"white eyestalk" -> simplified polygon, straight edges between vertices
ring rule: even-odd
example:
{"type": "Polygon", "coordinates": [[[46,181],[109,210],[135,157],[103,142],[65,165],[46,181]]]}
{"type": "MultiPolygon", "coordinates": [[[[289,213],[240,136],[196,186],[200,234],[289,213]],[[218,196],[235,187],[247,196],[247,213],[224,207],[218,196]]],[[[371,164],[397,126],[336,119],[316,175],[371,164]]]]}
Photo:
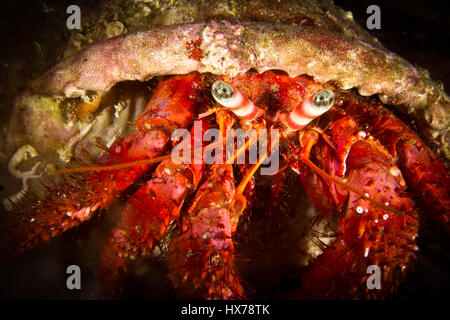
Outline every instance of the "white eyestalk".
{"type": "Polygon", "coordinates": [[[240,91],[229,84],[223,81],[218,80],[213,84],[211,89],[213,97],[218,103],[227,108],[235,114],[241,119],[251,121],[258,117],[259,113],[259,109],[255,106],[253,102],[243,95],[240,91]]]}
{"type": "Polygon", "coordinates": [[[305,100],[285,117],[284,119],[280,119],[291,129],[294,130],[298,130],[304,127],[308,124],[313,120],[326,112],[331,108],[334,102],[334,95],[333,91],[326,89],[320,91],[313,96],[305,100]]]}

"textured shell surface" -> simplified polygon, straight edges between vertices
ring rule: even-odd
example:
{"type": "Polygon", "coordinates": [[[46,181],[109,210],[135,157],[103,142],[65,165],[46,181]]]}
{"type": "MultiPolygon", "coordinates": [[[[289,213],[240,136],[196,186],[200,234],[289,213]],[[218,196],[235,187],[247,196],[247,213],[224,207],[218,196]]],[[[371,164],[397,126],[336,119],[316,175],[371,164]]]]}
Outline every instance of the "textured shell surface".
{"type": "MultiPolygon", "coordinates": [[[[292,76],[307,75],[321,82],[332,82],[342,89],[356,88],[361,95],[378,95],[382,102],[395,106],[404,114],[409,114],[419,127],[423,136],[436,153],[449,157],[448,143],[449,99],[441,84],[430,79],[427,71],[415,67],[394,53],[390,52],[376,39],[355,23],[351,13],[336,6],[330,1],[273,1],[263,0],[251,1],[152,1],[136,6],[134,10],[121,13],[121,23],[117,18],[117,13],[111,17],[107,12],[116,8],[112,2],[102,15],[104,28],[87,29],[74,34],[67,45],[63,60],[31,84],[15,103],[12,118],[9,122],[1,157],[8,160],[15,151],[24,145],[30,144],[38,151],[41,160],[52,162],[69,161],[76,151],[75,144],[89,146],[94,135],[112,140],[111,131],[126,128],[124,117],[118,117],[115,122],[103,114],[93,123],[92,117],[74,120],[67,116],[67,101],[77,97],[86,100],[89,94],[103,94],[120,82],[131,80],[144,81],[156,76],[188,73],[194,71],[233,76],[244,73],[252,68],[260,72],[272,69],[282,70],[292,76]],[[191,50],[197,49],[195,57],[191,50]]],[[[142,107],[137,107],[127,118],[134,119],[142,107]]],[[[122,103],[140,105],[127,96],[122,103]]],[[[121,105],[114,105],[114,111],[121,110],[121,105]]]]}

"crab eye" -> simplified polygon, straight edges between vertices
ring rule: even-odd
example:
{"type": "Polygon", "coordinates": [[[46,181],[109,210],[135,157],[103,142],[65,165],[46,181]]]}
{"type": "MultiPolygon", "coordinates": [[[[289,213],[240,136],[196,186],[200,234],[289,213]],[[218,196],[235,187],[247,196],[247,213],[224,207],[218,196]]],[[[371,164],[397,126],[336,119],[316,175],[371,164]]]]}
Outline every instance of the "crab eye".
{"type": "Polygon", "coordinates": [[[213,83],[211,91],[214,98],[217,102],[225,106],[228,106],[233,100],[235,95],[232,86],[222,81],[219,80],[213,83]]]}
{"type": "Polygon", "coordinates": [[[334,92],[328,89],[325,89],[315,94],[313,98],[313,107],[319,109],[324,110],[324,109],[328,110],[333,105],[334,101],[334,92]]]}
{"type": "Polygon", "coordinates": [[[217,80],[212,86],[211,91],[214,98],[219,104],[229,109],[230,110],[241,119],[250,121],[261,115],[261,113],[254,103],[246,97],[236,88],[228,84],[223,81],[217,80]]]}
{"type": "Polygon", "coordinates": [[[296,130],[300,129],[304,127],[314,119],[320,116],[326,112],[330,109],[334,102],[334,92],[331,90],[325,89],[318,92],[311,98],[311,96],[307,97],[304,101],[290,112],[286,120],[281,120],[291,129],[296,130]]]}

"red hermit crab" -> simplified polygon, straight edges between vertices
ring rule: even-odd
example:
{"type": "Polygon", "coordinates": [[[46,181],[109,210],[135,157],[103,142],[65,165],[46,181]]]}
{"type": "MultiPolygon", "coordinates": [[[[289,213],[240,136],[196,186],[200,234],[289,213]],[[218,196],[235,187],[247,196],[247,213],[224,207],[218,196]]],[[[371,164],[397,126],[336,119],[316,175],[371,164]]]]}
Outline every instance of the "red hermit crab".
{"type": "MultiPolygon", "coordinates": [[[[21,148],[12,157],[9,166],[14,173],[19,162],[27,157],[42,157],[40,165],[46,164],[45,174],[36,165],[24,178],[24,192],[5,201],[15,216],[7,231],[12,248],[30,249],[90,219],[118,199],[123,199],[120,218],[108,236],[100,261],[99,278],[106,293],[118,296],[134,260],[155,253],[168,259],[170,279],[177,296],[185,298],[239,299],[253,296],[248,273],[238,255],[252,257],[236,247],[236,237],[242,236],[239,247],[259,240],[251,226],[252,221],[282,221],[286,213],[301,223],[291,225],[287,232],[297,234],[298,256],[283,257],[287,260],[297,259],[298,286],[279,295],[292,298],[383,298],[395,290],[413,264],[417,247],[415,241],[419,231],[419,212],[449,232],[448,172],[444,164],[448,155],[448,97],[425,73],[384,48],[355,24],[349,14],[327,2],[325,11],[324,3],[284,1],[273,4],[269,1],[214,3],[206,8],[199,1],[191,3],[192,14],[184,21],[97,42],[68,57],[33,83],[24,95],[18,98],[8,134],[21,148]],[[116,97],[121,95],[148,96],[146,106],[138,116],[131,130],[106,143],[101,134],[111,136],[111,130],[94,130],[102,122],[101,109],[113,106],[117,115],[124,111],[116,97]],[[404,122],[394,115],[386,105],[397,106],[415,120],[423,133],[424,141],[404,122]],[[366,282],[370,267],[381,271],[381,289],[368,286],[366,282]],[[231,129],[251,133],[234,149],[234,138],[228,135],[231,129]],[[250,158],[253,146],[262,140],[267,144],[253,162],[236,160],[250,158]],[[268,160],[278,163],[277,170],[267,175],[256,171],[268,160]],[[42,117],[43,106],[63,114],[63,125],[54,118],[42,117]],[[23,124],[36,125],[34,134],[22,139],[23,124]],[[37,176],[34,187],[37,197],[30,196],[28,182],[37,176]],[[73,168],[54,169],[63,162],[70,163],[75,158],[73,168]],[[199,156],[212,150],[214,154],[212,163],[199,156]],[[95,158],[94,144],[105,151],[95,158]],[[180,150],[184,162],[176,161],[173,156],[180,150]],[[294,199],[297,191],[302,189],[308,195],[294,199]],[[232,141],[231,157],[223,148],[232,141]],[[310,216],[296,216],[296,212],[304,209],[310,216]],[[381,101],[368,96],[377,94],[381,101]],[[218,134],[212,139],[211,128],[218,134]]],[[[183,0],[161,7],[160,17],[169,17],[183,9],[183,0]]]]}

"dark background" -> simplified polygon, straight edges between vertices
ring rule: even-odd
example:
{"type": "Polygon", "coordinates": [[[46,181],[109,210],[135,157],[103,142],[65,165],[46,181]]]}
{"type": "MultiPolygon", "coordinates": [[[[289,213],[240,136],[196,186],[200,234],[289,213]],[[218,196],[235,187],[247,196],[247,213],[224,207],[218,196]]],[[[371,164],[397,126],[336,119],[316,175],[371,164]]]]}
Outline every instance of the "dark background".
{"type": "MultiPolygon", "coordinates": [[[[99,1],[82,0],[76,1],[30,1],[21,0],[17,1],[2,1],[0,7],[0,124],[4,123],[9,115],[14,97],[27,86],[28,82],[47,70],[61,58],[63,48],[70,35],[65,25],[67,15],[65,11],[68,5],[76,4],[83,8],[87,7],[93,10],[99,7],[99,1]]],[[[379,1],[337,0],[335,4],[352,11],[356,21],[364,27],[368,16],[365,9],[373,3],[381,7],[381,29],[369,31],[389,49],[414,64],[429,70],[432,78],[443,82],[446,89],[450,88],[450,21],[448,17],[450,10],[450,1],[413,1],[401,0],[379,1]]],[[[12,265],[0,265],[0,298],[43,298],[62,299],[99,298],[97,289],[94,284],[95,273],[83,275],[83,291],[79,292],[69,292],[65,287],[65,266],[75,263],[71,251],[80,250],[74,242],[74,236],[69,233],[60,244],[50,243],[50,249],[37,251],[19,259],[12,265]]],[[[450,291],[449,260],[448,246],[439,242],[428,242],[425,238],[416,270],[391,298],[396,299],[425,297],[429,298],[449,296],[450,291]]],[[[95,219],[82,227],[88,229],[95,225],[95,219]]],[[[6,181],[0,181],[0,198],[4,198],[1,185],[6,181]]],[[[87,248],[88,252],[95,254],[94,248],[87,248]]],[[[85,261],[87,267],[96,261],[85,261]]],[[[77,263],[83,268],[83,264],[77,263]]]]}
{"type": "Polygon", "coordinates": [[[449,92],[450,84],[450,20],[449,16],[450,10],[450,1],[420,1],[398,0],[382,1],[334,0],[335,4],[347,10],[352,11],[355,22],[364,27],[369,16],[366,12],[368,6],[375,4],[381,8],[381,30],[369,30],[384,46],[414,64],[429,70],[432,78],[443,82],[446,92],[449,92]]]}

